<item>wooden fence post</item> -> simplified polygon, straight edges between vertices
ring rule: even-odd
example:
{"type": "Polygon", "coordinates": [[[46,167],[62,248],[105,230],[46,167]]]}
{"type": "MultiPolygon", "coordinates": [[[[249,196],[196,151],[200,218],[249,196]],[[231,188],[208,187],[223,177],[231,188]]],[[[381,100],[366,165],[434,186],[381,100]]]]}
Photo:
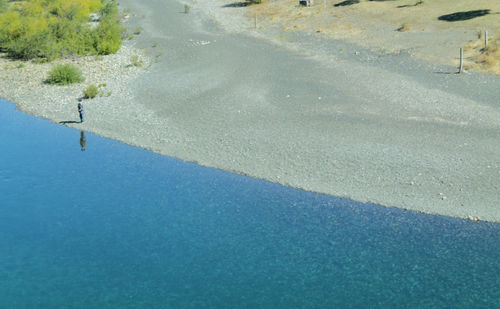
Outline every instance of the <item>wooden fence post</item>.
{"type": "Polygon", "coordinates": [[[459,72],[457,73],[462,73],[463,71],[463,48],[460,48],[460,59],[459,72]]]}
{"type": "Polygon", "coordinates": [[[489,48],[488,47],[488,38],[489,40],[488,35],[488,30],[485,30],[485,49],[489,48]]]}

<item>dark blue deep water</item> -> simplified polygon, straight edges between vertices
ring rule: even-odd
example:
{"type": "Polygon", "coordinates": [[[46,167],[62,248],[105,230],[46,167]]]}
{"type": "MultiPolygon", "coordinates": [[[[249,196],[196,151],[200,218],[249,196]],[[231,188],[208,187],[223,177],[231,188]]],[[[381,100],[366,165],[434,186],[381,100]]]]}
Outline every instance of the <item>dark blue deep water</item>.
{"type": "Polygon", "coordinates": [[[86,151],[81,151],[80,132],[17,112],[12,104],[0,101],[0,308],[397,308],[500,308],[500,224],[478,223],[353,202],[349,200],[306,192],[169,158],[86,133],[86,151]]]}

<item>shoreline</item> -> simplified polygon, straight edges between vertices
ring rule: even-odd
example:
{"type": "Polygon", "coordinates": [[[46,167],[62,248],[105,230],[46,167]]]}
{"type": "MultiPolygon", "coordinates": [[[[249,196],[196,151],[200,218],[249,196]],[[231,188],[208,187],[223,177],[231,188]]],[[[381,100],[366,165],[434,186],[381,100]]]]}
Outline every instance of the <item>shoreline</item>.
{"type": "MultiPolygon", "coordinates": [[[[104,57],[102,61],[117,64],[102,80],[112,92],[111,96],[86,101],[87,123],[70,126],[184,160],[310,191],[427,213],[500,222],[500,123],[500,110],[495,93],[484,93],[483,89],[500,89],[499,77],[478,74],[452,75],[449,67],[418,62],[403,54],[394,55],[367,51],[346,42],[339,52],[339,41],[322,40],[312,35],[295,36],[292,42],[270,42],[268,33],[257,33],[257,38],[246,28],[245,11],[222,13],[220,6],[197,0],[189,14],[180,14],[182,3],[160,3],[140,4],[121,0],[120,5],[129,7],[138,15],[127,22],[140,24],[145,30],[132,42],[127,41],[118,54],[104,57]],[[153,62],[148,70],[129,66],[130,56],[142,52],[134,44],[148,49],[140,56],[153,62]],[[230,14],[233,18],[220,30],[221,14],[230,14]],[[424,73],[433,67],[444,74],[424,73]],[[242,19],[245,23],[238,28],[234,24],[242,19]],[[410,65],[412,70],[405,73],[404,65],[410,65]]],[[[29,90],[22,90],[23,79],[15,80],[16,72],[8,79],[0,79],[0,96],[15,103],[22,111],[57,122],[77,119],[76,98],[87,83],[61,88],[46,89],[39,79],[33,80],[29,90]]]]}

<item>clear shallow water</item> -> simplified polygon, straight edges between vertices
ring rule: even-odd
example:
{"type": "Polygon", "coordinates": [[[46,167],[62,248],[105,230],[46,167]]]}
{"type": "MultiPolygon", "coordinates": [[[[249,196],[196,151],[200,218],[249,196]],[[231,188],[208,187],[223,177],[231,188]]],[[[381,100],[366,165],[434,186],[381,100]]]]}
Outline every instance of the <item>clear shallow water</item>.
{"type": "Polygon", "coordinates": [[[0,101],[0,308],[106,308],[348,308],[412,308],[500,308],[500,224],[479,223],[357,203],[348,200],[301,191],[176,160],[86,133],[86,151],[81,151],[79,131],[66,128],[14,111],[13,105],[0,101]]]}

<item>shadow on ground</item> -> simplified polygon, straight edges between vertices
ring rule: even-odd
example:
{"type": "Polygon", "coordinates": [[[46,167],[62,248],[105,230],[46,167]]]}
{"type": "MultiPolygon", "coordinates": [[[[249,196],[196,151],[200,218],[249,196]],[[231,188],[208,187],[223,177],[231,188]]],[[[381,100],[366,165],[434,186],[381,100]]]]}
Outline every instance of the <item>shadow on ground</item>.
{"type": "Polygon", "coordinates": [[[246,7],[252,4],[252,3],[248,1],[243,1],[245,2],[236,2],[224,5],[223,8],[231,8],[246,7]]]}
{"type": "Polygon", "coordinates": [[[438,19],[439,20],[450,22],[454,22],[459,21],[468,20],[490,14],[491,9],[487,9],[483,10],[475,10],[460,12],[439,16],[438,19]]]}
{"type": "Polygon", "coordinates": [[[423,0],[421,0],[415,3],[416,4],[400,5],[396,7],[398,8],[404,8],[415,7],[420,5],[423,4],[423,0]]]}
{"type": "Polygon", "coordinates": [[[342,2],[341,2],[334,5],[334,7],[347,6],[360,3],[360,0],[347,0],[342,2]]]}

